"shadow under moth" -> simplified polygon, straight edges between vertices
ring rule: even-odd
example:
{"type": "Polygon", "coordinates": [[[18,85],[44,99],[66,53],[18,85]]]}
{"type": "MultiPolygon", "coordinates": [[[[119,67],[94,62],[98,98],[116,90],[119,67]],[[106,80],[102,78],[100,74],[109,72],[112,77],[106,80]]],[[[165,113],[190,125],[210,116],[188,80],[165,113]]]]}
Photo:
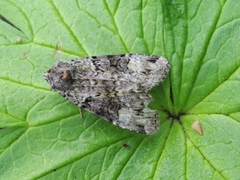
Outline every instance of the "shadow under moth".
{"type": "Polygon", "coordinates": [[[152,100],[152,96],[147,93],[151,88],[163,81],[169,72],[170,66],[168,62],[164,57],[151,55],[133,54],[123,54],[120,55],[93,56],[89,57],[74,59],[70,61],[59,61],[50,69],[44,72],[43,76],[50,85],[52,90],[54,90],[70,101],[75,104],[80,108],[83,108],[122,128],[146,134],[152,134],[158,131],[159,125],[158,112],[147,107],[152,100]]]}

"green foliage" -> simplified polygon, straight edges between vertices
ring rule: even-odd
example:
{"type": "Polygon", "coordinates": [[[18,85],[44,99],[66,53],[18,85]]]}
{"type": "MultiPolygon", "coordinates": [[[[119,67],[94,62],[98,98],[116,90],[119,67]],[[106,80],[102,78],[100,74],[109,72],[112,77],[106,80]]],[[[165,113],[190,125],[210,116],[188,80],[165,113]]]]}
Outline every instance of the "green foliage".
{"type": "Polygon", "coordinates": [[[66,1],[61,0],[45,1],[1,0],[0,5],[0,88],[0,128],[0,179],[156,179],[239,179],[240,165],[240,60],[240,13],[239,8],[240,4],[238,0],[226,1],[222,0],[202,1],[169,1],[151,0],[133,1],[129,0],[121,1],[72,0],[66,1]],[[77,107],[64,99],[55,92],[50,91],[50,87],[42,77],[43,72],[52,66],[56,60],[88,56],[93,55],[116,54],[122,53],[139,53],[161,55],[166,57],[171,65],[171,73],[164,83],[154,88],[151,92],[155,100],[150,106],[159,110],[161,126],[157,134],[149,136],[123,130],[83,110],[81,118],[77,107]],[[191,128],[191,124],[196,120],[200,122],[203,130],[203,135],[199,134],[191,128]],[[130,149],[125,148],[123,144],[129,145],[130,149]]]}

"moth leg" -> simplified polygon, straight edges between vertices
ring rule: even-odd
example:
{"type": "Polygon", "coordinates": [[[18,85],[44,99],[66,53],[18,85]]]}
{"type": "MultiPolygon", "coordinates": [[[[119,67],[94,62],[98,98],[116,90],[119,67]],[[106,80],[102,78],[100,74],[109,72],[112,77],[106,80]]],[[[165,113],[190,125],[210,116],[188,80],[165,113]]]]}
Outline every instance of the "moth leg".
{"type": "Polygon", "coordinates": [[[81,120],[83,118],[82,113],[81,107],[80,109],[79,107],[79,112],[81,120]]]}

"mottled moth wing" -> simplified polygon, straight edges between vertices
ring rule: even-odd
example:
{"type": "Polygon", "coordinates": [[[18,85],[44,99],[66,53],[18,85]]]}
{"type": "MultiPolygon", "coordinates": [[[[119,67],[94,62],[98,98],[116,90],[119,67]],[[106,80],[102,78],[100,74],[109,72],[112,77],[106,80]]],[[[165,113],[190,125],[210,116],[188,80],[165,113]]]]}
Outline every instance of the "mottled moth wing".
{"type": "Polygon", "coordinates": [[[149,89],[163,81],[169,72],[170,66],[168,62],[165,58],[159,56],[132,54],[126,54],[122,55],[95,56],[71,60],[67,62],[59,61],[50,69],[44,73],[44,77],[50,85],[52,89],[57,91],[64,97],[80,107],[89,111],[120,127],[141,133],[151,134],[157,132],[159,126],[159,122],[157,112],[148,108],[148,105],[152,100],[151,96],[147,93],[149,89]]]}

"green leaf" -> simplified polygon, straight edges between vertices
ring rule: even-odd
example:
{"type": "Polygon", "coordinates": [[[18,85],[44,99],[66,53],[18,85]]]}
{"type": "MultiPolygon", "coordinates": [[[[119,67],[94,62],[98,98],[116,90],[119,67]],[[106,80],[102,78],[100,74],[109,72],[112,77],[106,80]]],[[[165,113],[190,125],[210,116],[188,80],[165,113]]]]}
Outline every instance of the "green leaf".
{"type": "Polygon", "coordinates": [[[0,179],[184,179],[238,179],[240,170],[240,49],[240,13],[238,0],[202,1],[163,1],[155,0],[129,1],[98,1],[74,0],[43,1],[1,0],[0,5],[0,115],[0,179]],[[77,107],[50,90],[49,86],[42,77],[43,72],[50,68],[58,60],[89,56],[93,55],[116,54],[122,53],[140,53],[160,55],[165,56],[171,64],[171,71],[165,82],[151,90],[154,100],[150,107],[155,108],[159,111],[161,126],[159,132],[149,136],[121,129],[83,110],[81,116],[77,107]],[[202,129],[202,135],[195,131],[191,126],[194,121],[199,122],[202,129]]]}

